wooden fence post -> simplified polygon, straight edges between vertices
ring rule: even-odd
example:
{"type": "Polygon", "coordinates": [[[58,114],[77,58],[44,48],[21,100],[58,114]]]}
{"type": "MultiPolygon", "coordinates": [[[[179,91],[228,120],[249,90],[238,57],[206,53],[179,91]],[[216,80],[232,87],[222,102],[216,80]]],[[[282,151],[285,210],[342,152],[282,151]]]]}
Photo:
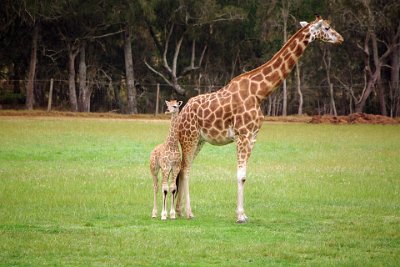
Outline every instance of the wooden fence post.
{"type": "Polygon", "coordinates": [[[48,101],[48,105],[47,112],[50,112],[51,110],[52,102],[53,86],[53,78],[51,78],[50,83],[50,87],[48,101]]]}
{"type": "Polygon", "coordinates": [[[159,112],[159,98],[160,90],[160,86],[161,85],[157,84],[157,88],[156,99],[156,108],[155,115],[157,116],[159,112]]]}

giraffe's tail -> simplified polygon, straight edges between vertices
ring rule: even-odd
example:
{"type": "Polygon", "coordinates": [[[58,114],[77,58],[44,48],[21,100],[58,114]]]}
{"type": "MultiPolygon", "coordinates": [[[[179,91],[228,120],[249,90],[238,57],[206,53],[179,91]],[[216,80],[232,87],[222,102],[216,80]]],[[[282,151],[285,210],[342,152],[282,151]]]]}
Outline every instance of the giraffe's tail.
{"type": "Polygon", "coordinates": [[[181,172],[179,172],[176,178],[176,196],[179,191],[179,187],[180,177],[181,176],[180,173],[181,172]]]}

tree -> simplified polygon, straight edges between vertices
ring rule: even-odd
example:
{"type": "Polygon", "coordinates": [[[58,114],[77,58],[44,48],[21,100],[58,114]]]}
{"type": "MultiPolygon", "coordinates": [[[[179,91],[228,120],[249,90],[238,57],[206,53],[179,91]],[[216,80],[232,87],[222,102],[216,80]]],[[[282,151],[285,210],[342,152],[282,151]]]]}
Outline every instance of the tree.
{"type": "Polygon", "coordinates": [[[169,15],[165,16],[163,15],[157,16],[157,20],[153,21],[147,21],[149,32],[156,46],[159,58],[157,62],[161,63],[159,67],[153,67],[154,64],[144,61],[147,67],[175,90],[175,92],[181,95],[188,95],[187,89],[181,86],[180,81],[188,77],[201,68],[208,46],[208,40],[213,32],[215,24],[229,21],[242,20],[243,16],[240,9],[229,6],[220,6],[214,1],[207,1],[206,4],[188,0],[173,3],[172,5],[167,7],[160,5],[155,7],[156,13],[163,13],[168,9],[169,15]],[[181,55],[182,45],[186,45],[189,51],[183,60],[181,55]],[[200,53],[196,53],[198,43],[203,43],[200,53]],[[170,50],[171,43],[176,45],[170,50]],[[160,68],[161,66],[162,70],[156,70],[160,68]]]}
{"type": "Polygon", "coordinates": [[[301,88],[301,81],[300,72],[300,68],[299,61],[296,65],[296,78],[297,92],[299,96],[299,100],[298,113],[296,114],[301,115],[303,114],[303,102],[304,104],[303,98],[303,94],[301,88]]]}
{"type": "Polygon", "coordinates": [[[69,99],[71,111],[75,112],[78,111],[78,105],[76,93],[76,89],[75,78],[76,74],[75,69],[75,59],[79,52],[79,50],[76,46],[75,44],[68,43],[68,81],[69,95],[69,99]]]}
{"type": "Polygon", "coordinates": [[[364,112],[367,100],[375,88],[378,88],[381,114],[386,115],[385,91],[382,85],[382,68],[391,54],[398,45],[398,37],[400,34],[400,27],[398,27],[398,23],[394,25],[387,21],[386,13],[391,9],[398,9],[399,5],[397,1],[381,2],[372,2],[369,0],[361,0],[354,2],[349,2],[345,1],[345,4],[351,6],[351,12],[346,12],[347,17],[357,29],[355,36],[359,35],[363,40],[363,44],[357,41],[357,47],[364,53],[364,78],[365,82],[363,90],[357,98],[353,91],[352,95],[355,101],[355,112],[364,112]],[[385,32],[385,28],[396,29],[388,36],[385,32]],[[366,35],[360,36],[359,29],[366,35]],[[389,42],[382,41],[389,38],[389,42]],[[383,34],[382,38],[377,35],[383,34]]]}
{"type": "Polygon", "coordinates": [[[111,24],[115,23],[120,24],[123,29],[123,41],[125,74],[127,89],[127,97],[128,105],[127,112],[130,114],[138,113],[137,102],[137,94],[135,84],[133,55],[132,51],[133,27],[138,25],[141,21],[145,20],[145,16],[152,17],[152,11],[153,1],[147,1],[141,0],[137,1],[115,0],[110,2],[108,7],[111,11],[107,19],[111,24]]]}
{"type": "Polygon", "coordinates": [[[329,89],[330,103],[330,111],[332,115],[332,112],[334,116],[337,116],[337,112],[334,98],[333,85],[332,81],[331,80],[331,56],[330,49],[328,46],[324,45],[322,49],[323,50],[323,54],[322,59],[326,72],[326,78],[329,89]]]}
{"type": "Polygon", "coordinates": [[[133,66],[133,59],[132,54],[131,43],[132,35],[130,26],[127,24],[125,29],[124,38],[124,51],[125,65],[126,75],[128,94],[128,112],[129,114],[133,114],[137,113],[137,109],[136,92],[134,77],[133,66]]]}
{"type": "Polygon", "coordinates": [[[87,80],[87,75],[86,54],[86,42],[82,40],[79,50],[79,99],[78,108],[80,112],[90,112],[90,97],[92,93],[92,89],[87,80]]]}
{"type": "Polygon", "coordinates": [[[385,114],[396,116],[400,115],[400,91],[399,87],[400,25],[398,18],[399,2],[394,0],[386,1],[359,0],[311,1],[286,0],[282,1],[270,1],[248,0],[244,1],[212,0],[203,1],[187,0],[148,0],[70,1],[4,0],[0,6],[0,76],[8,82],[0,81],[2,100],[6,89],[11,98],[24,102],[27,108],[42,106],[47,96],[48,82],[52,77],[56,81],[53,98],[55,105],[75,111],[116,110],[127,113],[154,112],[155,83],[162,83],[168,86],[161,86],[161,97],[178,97],[184,101],[195,94],[213,91],[225,85],[234,77],[265,63],[299,27],[299,20],[311,21],[316,11],[325,17],[331,14],[333,26],[344,36],[344,45],[328,50],[305,52],[300,66],[296,66],[295,76],[289,76],[286,82],[286,88],[271,96],[263,105],[266,114],[347,114],[354,111],[385,114]]]}
{"type": "MultiPolygon", "coordinates": [[[[283,44],[285,44],[286,43],[288,38],[287,33],[287,25],[289,16],[290,2],[290,1],[283,0],[282,3],[281,11],[283,23],[283,44]]],[[[287,116],[287,84],[286,79],[284,79],[282,84],[283,94],[282,117],[283,116],[287,116]]]]}
{"type": "Polygon", "coordinates": [[[37,55],[39,35],[39,30],[42,23],[55,19],[59,15],[54,7],[57,5],[57,2],[47,1],[23,0],[20,0],[12,3],[15,11],[21,14],[21,18],[24,23],[32,30],[30,59],[29,65],[28,80],[26,84],[26,108],[30,110],[33,109],[34,103],[34,83],[36,71],[37,59],[37,55]]]}
{"type": "Polygon", "coordinates": [[[28,79],[26,87],[26,107],[29,111],[33,109],[34,101],[34,83],[36,70],[37,58],[37,51],[39,31],[39,27],[38,23],[35,23],[33,30],[31,48],[30,64],[29,67],[28,79]]]}

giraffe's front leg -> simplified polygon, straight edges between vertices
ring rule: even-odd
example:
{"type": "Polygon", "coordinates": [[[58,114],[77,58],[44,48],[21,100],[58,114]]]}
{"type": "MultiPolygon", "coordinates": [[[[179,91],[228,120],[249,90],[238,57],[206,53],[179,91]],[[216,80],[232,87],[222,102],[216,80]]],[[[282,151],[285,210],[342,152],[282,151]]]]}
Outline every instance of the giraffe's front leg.
{"type": "Polygon", "coordinates": [[[237,175],[238,183],[238,187],[237,206],[237,222],[240,223],[246,223],[248,219],[249,218],[245,215],[244,208],[244,185],[246,178],[246,164],[242,165],[239,165],[238,168],[237,175]]]}
{"type": "Polygon", "coordinates": [[[185,197],[185,207],[186,217],[189,219],[195,218],[191,210],[190,198],[189,189],[189,174],[191,165],[195,156],[198,152],[201,147],[202,146],[198,146],[198,142],[196,141],[194,146],[182,147],[182,161],[181,168],[179,176],[179,187],[176,208],[178,215],[181,216],[182,210],[182,204],[183,194],[185,197]]]}
{"type": "Polygon", "coordinates": [[[167,218],[167,201],[168,185],[168,181],[169,171],[163,170],[162,190],[163,198],[163,206],[161,214],[161,220],[166,220],[167,218]]]}
{"type": "Polygon", "coordinates": [[[244,184],[246,180],[247,170],[247,161],[250,156],[254,141],[247,139],[249,138],[241,137],[243,138],[238,138],[237,143],[237,177],[238,185],[237,208],[237,223],[245,223],[249,220],[245,213],[244,208],[244,184]]]}
{"type": "Polygon", "coordinates": [[[190,201],[189,186],[189,176],[187,176],[186,178],[185,176],[184,182],[185,198],[186,196],[185,203],[185,208],[186,216],[188,219],[192,219],[194,218],[194,214],[192,213],[190,201]]]}
{"type": "Polygon", "coordinates": [[[182,216],[182,208],[183,196],[185,196],[185,209],[186,217],[189,219],[195,218],[191,210],[190,198],[189,189],[189,179],[188,170],[186,169],[185,171],[185,169],[179,173],[179,188],[177,196],[176,211],[178,215],[178,216],[182,216]]]}

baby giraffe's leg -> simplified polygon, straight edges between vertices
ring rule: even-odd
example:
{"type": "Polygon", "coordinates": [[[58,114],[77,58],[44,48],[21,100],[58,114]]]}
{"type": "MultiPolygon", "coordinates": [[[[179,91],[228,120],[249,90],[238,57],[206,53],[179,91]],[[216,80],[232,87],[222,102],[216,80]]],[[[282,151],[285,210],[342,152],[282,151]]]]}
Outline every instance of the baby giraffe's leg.
{"type": "Polygon", "coordinates": [[[152,218],[156,218],[157,216],[157,201],[158,185],[158,179],[157,175],[153,175],[153,183],[154,199],[154,203],[152,213],[152,218]]]}
{"type": "Polygon", "coordinates": [[[154,201],[152,213],[152,218],[156,218],[157,216],[157,203],[158,185],[158,178],[159,166],[157,162],[157,160],[152,154],[152,157],[150,161],[150,169],[153,179],[153,185],[154,197],[154,201]]]}
{"type": "Polygon", "coordinates": [[[162,190],[163,196],[163,206],[161,216],[161,220],[166,220],[167,218],[167,200],[168,186],[168,182],[169,170],[163,170],[162,190]]]}
{"type": "Polygon", "coordinates": [[[177,192],[177,188],[176,184],[177,178],[179,174],[180,168],[180,163],[176,165],[175,166],[172,171],[172,182],[170,187],[171,197],[171,206],[170,215],[170,219],[176,219],[175,204],[175,200],[177,192]]]}

